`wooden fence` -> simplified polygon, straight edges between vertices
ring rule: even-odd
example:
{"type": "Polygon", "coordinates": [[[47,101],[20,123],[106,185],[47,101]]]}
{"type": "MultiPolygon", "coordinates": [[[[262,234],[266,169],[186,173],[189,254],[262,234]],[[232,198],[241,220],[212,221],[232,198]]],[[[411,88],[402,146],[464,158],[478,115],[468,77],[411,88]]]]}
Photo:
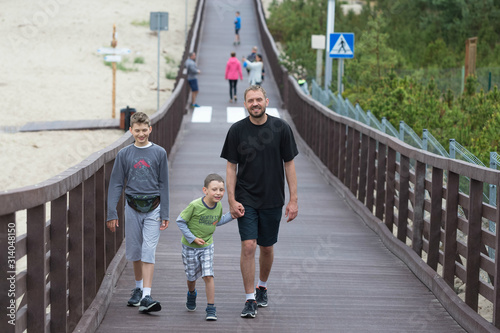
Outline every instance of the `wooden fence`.
{"type": "MultiPolygon", "coordinates": [[[[0,193],[0,266],[2,270],[0,277],[0,307],[8,312],[0,319],[0,332],[72,332],[87,311],[93,310],[91,306],[108,271],[123,269],[124,258],[115,257],[124,239],[124,227],[115,234],[105,228],[107,189],[114,160],[118,151],[134,141],[131,134],[127,132],[116,142],[104,149],[93,154],[76,166],[40,184],[0,193]],[[26,233],[15,235],[20,223],[26,223],[26,233]]],[[[170,155],[181,125],[188,97],[188,86],[183,76],[179,75],[175,88],[170,98],[151,118],[153,128],[151,140],[165,148],[170,155]]],[[[204,0],[198,0],[195,14],[181,64],[180,74],[189,52],[197,49],[204,4],[204,0]]],[[[123,218],[123,197],[119,205],[119,219],[123,218]]],[[[99,320],[95,316],[87,320],[99,320]]]]}
{"type": "Polygon", "coordinates": [[[303,94],[295,80],[278,61],[278,53],[272,37],[267,29],[260,1],[256,0],[256,8],[262,41],[266,54],[266,61],[278,84],[283,101],[297,130],[310,149],[310,154],[334,185],[342,191],[346,199],[364,219],[368,225],[378,233],[388,248],[401,258],[435,295],[455,319],[470,332],[491,331],[498,332],[500,327],[500,261],[488,256],[487,247],[495,250],[500,248],[500,237],[483,226],[485,221],[500,223],[500,171],[476,166],[461,161],[444,158],[410,146],[397,139],[351,119],[339,115],[303,94]],[[480,295],[493,304],[492,324],[477,313],[480,295]],[[496,185],[497,203],[495,207],[482,202],[483,184],[496,185]],[[463,302],[454,291],[455,278],[465,283],[465,296],[463,302]],[[469,178],[469,195],[459,193],[459,182],[469,178]]]}

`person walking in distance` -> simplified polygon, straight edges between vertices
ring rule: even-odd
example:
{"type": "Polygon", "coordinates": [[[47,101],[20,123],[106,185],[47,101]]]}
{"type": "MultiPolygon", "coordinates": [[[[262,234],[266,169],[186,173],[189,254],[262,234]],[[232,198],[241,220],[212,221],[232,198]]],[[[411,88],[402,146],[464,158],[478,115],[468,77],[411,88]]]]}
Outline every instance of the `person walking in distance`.
{"type": "Polygon", "coordinates": [[[188,59],[186,60],[185,65],[185,66],[187,70],[187,79],[192,92],[192,98],[191,107],[199,107],[199,106],[196,102],[196,98],[198,94],[199,90],[198,85],[197,75],[201,73],[201,72],[197,67],[195,60],[196,58],[196,54],[195,52],[191,52],[188,59]]]}
{"type": "Polygon", "coordinates": [[[289,201],[284,212],[288,222],[294,220],[298,214],[297,180],[294,159],[298,152],[293,133],[289,125],[282,119],[265,114],[269,102],[265,90],[260,86],[255,85],[247,88],[244,94],[244,105],[248,112],[249,116],[233,124],[228,131],[220,156],[227,160],[226,173],[227,194],[231,216],[237,218],[241,242],[241,250],[240,265],[246,297],[246,301],[241,316],[253,319],[257,313],[257,307],[268,307],[267,285],[274,258],[273,245],[277,242],[280,222],[285,201],[285,175],[289,190],[289,201]],[[260,250],[258,283],[254,285],[255,273],[255,255],[258,244],[260,250]]]}
{"type": "Polygon", "coordinates": [[[241,81],[243,79],[241,65],[240,61],[236,57],[236,53],[231,51],[231,56],[227,62],[226,66],[225,75],[225,79],[229,81],[229,88],[230,102],[237,102],[237,89],[238,77],[241,81]]]}
{"type": "Polygon", "coordinates": [[[130,117],[130,130],[135,140],[134,144],[127,146],[119,151],[114,162],[109,184],[107,211],[107,227],[114,233],[119,226],[117,211],[117,204],[124,188],[126,200],[125,209],[125,224],[126,258],[133,262],[133,267],[135,279],[135,287],[128,302],[128,306],[139,306],[139,312],[147,313],[161,310],[161,303],[152,299],[151,292],[155,261],[155,254],[161,230],[165,230],[169,223],[169,191],[167,154],[164,148],[149,141],[149,136],[152,131],[149,118],[144,112],[137,112],[130,117]]]}
{"type": "Polygon", "coordinates": [[[236,11],[236,16],[234,21],[235,33],[235,38],[233,44],[234,45],[240,45],[240,40],[239,31],[241,28],[241,21],[240,12],[238,11],[236,11]]]}

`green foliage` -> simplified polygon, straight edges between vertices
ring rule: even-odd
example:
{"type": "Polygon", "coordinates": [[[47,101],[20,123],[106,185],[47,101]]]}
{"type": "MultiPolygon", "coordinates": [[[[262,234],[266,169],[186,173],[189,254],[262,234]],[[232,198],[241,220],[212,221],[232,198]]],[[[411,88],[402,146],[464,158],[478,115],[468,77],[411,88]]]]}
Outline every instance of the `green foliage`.
{"type": "MultiPolygon", "coordinates": [[[[421,133],[423,129],[428,129],[447,150],[451,138],[455,139],[488,165],[489,151],[498,151],[500,147],[498,130],[500,126],[500,93],[496,86],[490,93],[479,89],[486,86],[483,78],[489,73],[483,73],[477,77],[469,76],[465,83],[463,95],[461,70],[450,70],[463,67],[466,39],[478,36],[476,68],[488,67],[500,67],[500,24],[500,0],[379,0],[367,2],[360,15],[349,14],[344,16],[340,7],[340,1],[336,1],[335,20],[335,31],[355,32],[355,59],[345,61],[345,87],[344,96],[354,103],[359,103],[364,110],[369,110],[379,119],[385,117],[397,128],[401,119],[417,133],[421,133]]],[[[327,0],[284,0],[280,3],[273,1],[270,8],[271,14],[267,24],[275,40],[282,44],[284,52],[281,58],[290,72],[315,73],[316,51],[310,48],[311,34],[326,34],[326,24],[327,0]]],[[[499,82],[500,69],[489,69],[494,75],[493,82],[499,82]]]]}
{"type": "Polygon", "coordinates": [[[149,27],[150,25],[150,24],[149,20],[135,20],[131,22],[132,25],[140,27],[149,27]]]}

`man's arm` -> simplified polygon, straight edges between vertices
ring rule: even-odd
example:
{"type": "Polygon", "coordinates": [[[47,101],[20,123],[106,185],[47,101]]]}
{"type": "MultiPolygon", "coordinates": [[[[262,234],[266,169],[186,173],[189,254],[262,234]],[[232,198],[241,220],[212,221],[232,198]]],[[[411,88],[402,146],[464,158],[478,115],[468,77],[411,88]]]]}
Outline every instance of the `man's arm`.
{"type": "Polygon", "coordinates": [[[289,161],[285,163],[285,172],[288,185],[289,188],[290,200],[286,208],[285,214],[288,218],[287,222],[289,222],[296,218],[298,214],[298,202],[297,183],[296,172],[295,167],[294,160],[289,161]]]}
{"type": "Polygon", "coordinates": [[[238,218],[244,216],[244,208],[242,204],[236,201],[235,196],[235,191],[237,176],[237,164],[232,163],[228,161],[226,169],[226,183],[228,202],[229,203],[231,216],[234,218],[238,218]]]}

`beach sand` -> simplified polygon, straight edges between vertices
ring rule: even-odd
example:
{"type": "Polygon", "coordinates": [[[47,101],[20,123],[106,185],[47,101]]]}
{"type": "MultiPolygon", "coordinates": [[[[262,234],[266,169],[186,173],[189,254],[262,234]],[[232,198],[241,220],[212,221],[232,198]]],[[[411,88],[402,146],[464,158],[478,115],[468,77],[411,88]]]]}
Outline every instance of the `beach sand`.
{"type": "Polygon", "coordinates": [[[66,0],[41,0],[36,2],[25,0],[9,0],[3,2],[0,14],[0,62],[3,66],[0,78],[0,87],[2,123],[0,127],[0,162],[6,167],[0,175],[0,192],[35,184],[53,177],[81,161],[92,153],[109,145],[123,135],[123,130],[21,132],[16,131],[28,122],[66,120],[112,119],[112,68],[104,63],[104,55],[97,52],[98,48],[110,47],[114,23],[116,27],[117,48],[131,49],[131,53],[123,56],[116,73],[116,100],[115,117],[119,118],[121,109],[129,106],[151,115],[157,110],[157,70],[158,40],[157,33],[150,30],[149,23],[150,12],[169,12],[168,31],[160,32],[160,106],[170,96],[184,49],[186,34],[186,3],[187,7],[187,29],[189,30],[197,1],[175,0],[164,1],[150,0],[144,2],[111,0],[107,1],[89,0],[82,2],[66,0]]]}

